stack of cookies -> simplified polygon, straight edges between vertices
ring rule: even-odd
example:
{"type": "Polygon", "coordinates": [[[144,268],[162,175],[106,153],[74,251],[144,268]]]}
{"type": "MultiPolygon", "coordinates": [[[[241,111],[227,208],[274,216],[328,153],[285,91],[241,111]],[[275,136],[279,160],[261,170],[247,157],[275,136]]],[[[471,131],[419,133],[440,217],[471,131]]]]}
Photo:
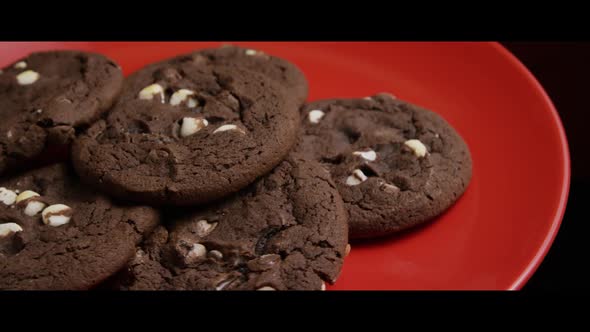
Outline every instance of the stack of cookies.
{"type": "Polygon", "coordinates": [[[383,237],[434,219],[457,200],[471,179],[471,159],[467,146],[455,130],[437,114],[385,94],[356,99],[332,99],[306,103],[309,85],[303,73],[292,63],[257,50],[229,46],[181,55],[143,68],[124,79],[119,65],[102,55],[72,51],[39,52],[3,68],[0,79],[0,289],[219,290],[321,290],[337,281],[353,239],[383,237]]]}

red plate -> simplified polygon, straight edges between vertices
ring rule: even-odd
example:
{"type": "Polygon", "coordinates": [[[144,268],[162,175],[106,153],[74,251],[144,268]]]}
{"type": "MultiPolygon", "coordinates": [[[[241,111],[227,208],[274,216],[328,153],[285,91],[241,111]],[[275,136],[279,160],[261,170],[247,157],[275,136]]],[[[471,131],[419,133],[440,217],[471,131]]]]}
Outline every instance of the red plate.
{"type": "MultiPolygon", "coordinates": [[[[467,141],[473,156],[473,179],[466,193],[449,211],[432,223],[401,235],[373,242],[353,245],[339,280],[331,289],[519,289],[529,279],[549,249],[559,227],[566,204],[570,174],[568,146],[560,120],[549,98],[531,73],[512,55],[499,44],[492,43],[265,43],[235,43],[259,49],[295,62],[306,74],[310,83],[310,100],[337,97],[362,97],[384,91],[438,112],[452,124],[467,141]]],[[[0,65],[5,65],[34,50],[53,49],[80,49],[101,52],[119,62],[127,74],[150,62],[204,47],[216,46],[220,43],[102,43],[1,43],[0,65]]]]}

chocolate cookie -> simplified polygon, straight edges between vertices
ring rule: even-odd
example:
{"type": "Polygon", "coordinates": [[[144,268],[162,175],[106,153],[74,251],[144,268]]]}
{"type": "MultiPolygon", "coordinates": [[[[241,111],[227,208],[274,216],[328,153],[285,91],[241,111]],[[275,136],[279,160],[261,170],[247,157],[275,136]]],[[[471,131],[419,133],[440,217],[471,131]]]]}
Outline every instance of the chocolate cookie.
{"type": "Polygon", "coordinates": [[[84,180],[121,199],[147,203],[185,205],[209,202],[235,192],[267,173],[283,159],[295,143],[299,122],[299,112],[293,99],[285,96],[281,87],[262,74],[239,68],[211,65],[198,57],[187,55],[146,67],[128,78],[119,100],[107,118],[96,123],[73,144],[72,153],[75,168],[84,180]]]}
{"type": "Polygon", "coordinates": [[[0,174],[10,171],[19,170],[42,156],[44,152],[61,145],[69,144],[78,129],[93,122],[111,106],[121,89],[123,78],[120,68],[111,60],[101,55],[74,51],[53,51],[34,53],[0,70],[0,155],[0,174]]]}
{"type": "Polygon", "coordinates": [[[397,232],[432,219],[453,204],[465,190],[471,178],[472,164],[468,147],[456,131],[440,116],[430,111],[397,99],[386,93],[363,99],[337,99],[318,101],[305,106],[302,115],[303,136],[296,147],[308,157],[322,162],[328,167],[349,212],[350,238],[369,238],[397,232]]]}
{"type": "Polygon", "coordinates": [[[306,101],[308,94],[308,83],[303,73],[297,66],[290,62],[280,58],[267,54],[260,50],[248,49],[226,45],[219,48],[211,49],[206,49],[196,52],[193,56],[198,57],[202,54],[205,58],[203,60],[211,64],[218,65],[226,65],[239,67],[262,73],[281,84],[286,89],[288,94],[293,97],[300,105],[306,101]]]}
{"type": "Polygon", "coordinates": [[[159,213],[150,207],[130,206],[116,203],[81,184],[72,171],[62,164],[56,164],[51,166],[26,173],[0,182],[0,290],[74,290],[87,289],[98,284],[122,268],[134,256],[136,244],[140,242],[143,235],[148,233],[159,223],[159,213]]]}
{"type": "Polygon", "coordinates": [[[291,155],[269,174],[237,194],[215,205],[197,210],[184,210],[168,215],[166,227],[160,225],[138,249],[134,260],[118,277],[118,286],[122,289],[143,290],[319,290],[325,287],[324,281],[333,283],[340,273],[347,245],[348,233],[345,210],[341,199],[327,171],[318,164],[291,155]]]}

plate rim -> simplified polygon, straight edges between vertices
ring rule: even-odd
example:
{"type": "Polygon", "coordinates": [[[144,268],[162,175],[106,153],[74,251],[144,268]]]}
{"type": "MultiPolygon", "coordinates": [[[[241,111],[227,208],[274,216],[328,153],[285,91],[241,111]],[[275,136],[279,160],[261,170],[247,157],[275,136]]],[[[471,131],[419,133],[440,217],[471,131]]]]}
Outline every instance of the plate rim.
{"type": "Polygon", "coordinates": [[[558,205],[553,217],[550,228],[534,256],[513,282],[508,289],[509,291],[520,290],[526,284],[537,270],[545,258],[549,251],[561,226],[568,200],[571,177],[571,164],[569,146],[564,127],[558,112],[551,99],[544,88],[531,71],[511,52],[499,42],[491,42],[490,45],[506,59],[507,59],[514,68],[522,74],[535,90],[539,91],[544,103],[548,106],[553,122],[557,125],[559,143],[561,147],[563,164],[562,165],[563,169],[561,182],[562,182],[558,205]]]}

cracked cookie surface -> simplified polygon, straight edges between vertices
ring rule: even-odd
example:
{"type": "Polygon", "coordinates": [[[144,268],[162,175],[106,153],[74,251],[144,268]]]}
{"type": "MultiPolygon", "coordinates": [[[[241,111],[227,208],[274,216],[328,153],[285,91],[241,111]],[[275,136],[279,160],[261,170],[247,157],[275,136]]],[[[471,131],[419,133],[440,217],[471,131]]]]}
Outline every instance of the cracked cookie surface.
{"type": "Polygon", "coordinates": [[[280,58],[267,54],[260,50],[249,49],[233,46],[221,46],[223,47],[212,49],[206,49],[195,52],[195,56],[202,55],[206,58],[202,60],[217,65],[230,65],[243,68],[262,73],[281,84],[286,89],[288,94],[294,98],[297,102],[302,103],[307,99],[309,89],[307,80],[303,73],[297,66],[290,62],[280,58]]]}
{"type": "Polygon", "coordinates": [[[120,92],[123,80],[123,75],[119,67],[109,59],[99,54],[73,51],[35,52],[0,70],[0,157],[0,174],[17,170],[28,165],[53,146],[68,145],[75,135],[76,129],[90,124],[110,107],[120,92]]]}
{"type": "Polygon", "coordinates": [[[165,220],[137,250],[136,256],[126,269],[122,270],[109,286],[121,289],[140,290],[320,290],[325,287],[324,282],[334,283],[341,271],[348,238],[346,215],[342,200],[327,171],[317,163],[291,154],[271,173],[235,195],[207,208],[176,211],[166,216],[165,220]]]}
{"type": "Polygon", "coordinates": [[[81,184],[71,169],[64,164],[57,164],[0,181],[0,290],[77,290],[88,289],[98,284],[119,270],[135,255],[135,245],[159,223],[159,213],[151,207],[134,206],[116,203],[81,184]]]}
{"type": "Polygon", "coordinates": [[[380,94],[364,99],[336,99],[319,101],[306,105],[302,110],[302,136],[296,148],[309,158],[319,161],[328,168],[343,198],[349,214],[350,238],[368,238],[390,234],[428,221],[440,214],[455,202],[465,190],[471,178],[472,162],[467,145],[455,130],[439,115],[412,104],[399,100],[388,94],[380,94]]]}
{"type": "Polygon", "coordinates": [[[283,159],[294,144],[299,123],[298,104],[291,98],[286,97],[282,87],[262,74],[244,69],[211,64],[193,53],[148,66],[127,78],[121,97],[107,118],[96,123],[75,141],[72,148],[73,164],[83,180],[121,199],[159,205],[163,204],[184,205],[205,203],[228,195],[250,184],[257,178],[267,173],[283,159]]]}

